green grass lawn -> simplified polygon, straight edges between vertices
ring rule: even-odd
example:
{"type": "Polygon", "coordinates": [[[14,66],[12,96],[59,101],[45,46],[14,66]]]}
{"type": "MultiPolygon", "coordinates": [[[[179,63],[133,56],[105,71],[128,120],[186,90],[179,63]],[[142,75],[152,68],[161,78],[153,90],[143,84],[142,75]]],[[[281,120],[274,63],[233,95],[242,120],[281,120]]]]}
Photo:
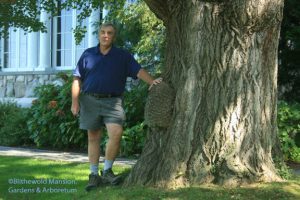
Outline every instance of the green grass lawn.
{"type": "MultiPolygon", "coordinates": [[[[211,199],[216,200],[221,199],[225,200],[230,199],[237,200],[235,199],[255,200],[259,199],[266,200],[276,200],[289,199],[293,200],[300,199],[300,177],[298,176],[286,182],[263,184],[257,184],[245,187],[233,188],[224,188],[219,186],[209,185],[172,190],[137,187],[124,188],[120,186],[116,187],[101,187],[94,191],[87,193],[84,189],[87,182],[87,176],[89,173],[89,165],[85,163],[74,163],[53,161],[37,159],[5,156],[0,156],[0,199],[10,200],[19,199],[17,200],[25,199],[32,200],[36,199],[40,200],[44,200],[63,199],[61,200],[76,199],[80,200],[84,199],[115,200],[183,200],[209,200],[211,199]]],[[[128,171],[128,168],[120,166],[115,166],[114,171],[121,173],[128,171]]]]}

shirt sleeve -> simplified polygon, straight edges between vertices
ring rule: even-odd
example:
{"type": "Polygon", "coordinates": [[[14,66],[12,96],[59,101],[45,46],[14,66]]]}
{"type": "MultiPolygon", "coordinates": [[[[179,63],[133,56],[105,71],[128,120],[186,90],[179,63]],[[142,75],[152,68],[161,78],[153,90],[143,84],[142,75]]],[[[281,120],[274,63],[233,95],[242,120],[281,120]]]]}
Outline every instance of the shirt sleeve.
{"type": "Polygon", "coordinates": [[[84,53],[83,53],[77,63],[76,67],[73,71],[73,76],[78,77],[82,78],[80,77],[82,77],[82,72],[81,74],[83,67],[84,53]]]}
{"type": "Polygon", "coordinates": [[[128,57],[128,63],[127,61],[128,69],[128,76],[134,78],[132,79],[137,79],[137,75],[139,71],[141,68],[140,64],[139,64],[131,54],[129,54],[128,57]]]}

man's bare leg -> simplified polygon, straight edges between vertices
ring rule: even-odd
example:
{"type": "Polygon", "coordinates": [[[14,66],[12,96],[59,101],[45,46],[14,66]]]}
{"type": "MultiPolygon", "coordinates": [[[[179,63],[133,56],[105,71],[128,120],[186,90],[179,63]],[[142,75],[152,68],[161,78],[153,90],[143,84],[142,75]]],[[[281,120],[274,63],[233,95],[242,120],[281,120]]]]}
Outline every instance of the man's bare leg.
{"type": "MultiPolygon", "coordinates": [[[[120,147],[120,143],[123,131],[123,127],[122,126],[118,124],[108,123],[106,126],[108,133],[108,137],[109,137],[108,141],[106,145],[105,160],[110,161],[114,161],[119,152],[120,147]]],[[[108,169],[112,167],[112,166],[107,165],[109,166],[104,166],[104,170],[108,169]]]]}
{"type": "Polygon", "coordinates": [[[117,124],[110,123],[106,125],[108,133],[109,139],[106,145],[104,169],[102,172],[102,179],[104,183],[109,183],[113,185],[115,185],[119,184],[122,178],[121,176],[117,176],[113,174],[112,167],[113,163],[115,159],[119,152],[120,147],[120,143],[123,131],[123,127],[121,125],[117,124]]]}
{"type": "Polygon", "coordinates": [[[89,176],[89,181],[87,186],[85,187],[86,191],[89,191],[98,187],[101,182],[98,171],[99,167],[100,149],[101,130],[100,129],[98,130],[88,130],[88,154],[90,165],[90,170],[91,172],[89,176]]]}
{"type": "Polygon", "coordinates": [[[88,155],[91,168],[91,173],[96,174],[98,174],[98,171],[95,170],[98,170],[100,154],[100,143],[101,135],[101,131],[100,129],[98,130],[88,130],[88,155]]]}

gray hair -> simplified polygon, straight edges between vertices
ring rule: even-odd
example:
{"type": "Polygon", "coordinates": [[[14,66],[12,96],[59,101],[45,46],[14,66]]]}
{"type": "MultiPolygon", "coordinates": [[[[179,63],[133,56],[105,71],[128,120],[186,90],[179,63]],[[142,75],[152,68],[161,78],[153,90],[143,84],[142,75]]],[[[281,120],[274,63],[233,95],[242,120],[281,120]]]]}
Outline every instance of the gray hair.
{"type": "Polygon", "coordinates": [[[117,34],[117,29],[115,25],[113,23],[109,22],[105,22],[101,24],[98,30],[98,34],[99,33],[102,27],[112,27],[113,28],[115,33],[115,38],[117,34]]]}

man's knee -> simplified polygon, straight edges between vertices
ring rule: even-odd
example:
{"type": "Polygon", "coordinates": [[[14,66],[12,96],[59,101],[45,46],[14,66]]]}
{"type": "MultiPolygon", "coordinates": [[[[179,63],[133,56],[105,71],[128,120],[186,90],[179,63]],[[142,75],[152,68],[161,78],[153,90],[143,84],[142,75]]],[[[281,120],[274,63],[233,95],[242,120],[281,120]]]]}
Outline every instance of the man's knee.
{"type": "Polygon", "coordinates": [[[118,141],[121,139],[123,131],[123,127],[121,125],[117,124],[106,124],[107,129],[109,138],[110,139],[117,142],[118,141]]]}
{"type": "Polygon", "coordinates": [[[101,136],[101,131],[99,130],[88,130],[88,140],[91,141],[99,141],[101,136]]]}

